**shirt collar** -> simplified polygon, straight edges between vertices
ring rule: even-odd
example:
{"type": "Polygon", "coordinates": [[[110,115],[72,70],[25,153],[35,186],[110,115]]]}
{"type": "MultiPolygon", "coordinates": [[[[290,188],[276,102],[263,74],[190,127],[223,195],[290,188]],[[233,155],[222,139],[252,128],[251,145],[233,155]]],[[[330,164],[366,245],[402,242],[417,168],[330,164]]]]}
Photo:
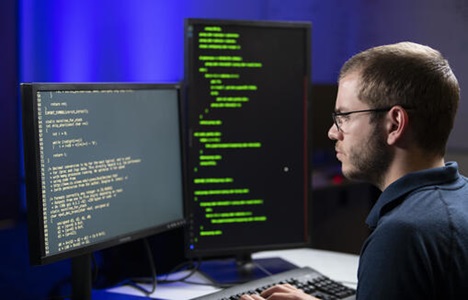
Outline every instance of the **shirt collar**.
{"type": "Polygon", "coordinates": [[[376,227],[380,217],[385,214],[390,205],[396,205],[401,198],[416,189],[426,186],[435,185],[456,180],[459,176],[458,169],[458,164],[455,162],[449,162],[443,167],[428,169],[411,173],[408,174],[400,178],[388,186],[382,193],[374,206],[371,210],[366,220],[366,222],[372,230],[376,227]]]}

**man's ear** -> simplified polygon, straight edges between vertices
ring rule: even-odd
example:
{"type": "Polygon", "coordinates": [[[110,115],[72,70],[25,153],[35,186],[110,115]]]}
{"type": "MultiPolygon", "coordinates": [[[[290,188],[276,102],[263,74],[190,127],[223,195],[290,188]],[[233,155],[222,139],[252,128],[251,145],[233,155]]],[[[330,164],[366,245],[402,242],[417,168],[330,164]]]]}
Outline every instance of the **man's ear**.
{"type": "Polygon", "coordinates": [[[405,109],[400,106],[394,106],[387,115],[386,119],[387,141],[388,145],[394,145],[402,142],[404,138],[407,134],[409,123],[409,118],[407,113],[405,109]]]}

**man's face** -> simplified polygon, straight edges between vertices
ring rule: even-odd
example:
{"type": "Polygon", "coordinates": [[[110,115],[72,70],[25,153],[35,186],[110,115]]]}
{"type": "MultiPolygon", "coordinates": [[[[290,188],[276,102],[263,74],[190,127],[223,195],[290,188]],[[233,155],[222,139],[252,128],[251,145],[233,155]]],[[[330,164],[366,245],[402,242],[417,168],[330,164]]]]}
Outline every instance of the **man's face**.
{"type": "MultiPolygon", "coordinates": [[[[329,138],[336,141],[335,149],[337,158],[342,164],[342,169],[343,175],[349,179],[369,182],[378,186],[382,184],[390,163],[393,157],[393,152],[386,142],[386,138],[382,122],[370,123],[372,112],[361,112],[341,117],[341,123],[339,130],[334,123],[330,128],[328,134],[329,138]]],[[[353,111],[371,109],[368,105],[359,100],[357,95],[358,91],[358,82],[359,78],[357,73],[350,73],[339,81],[338,91],[335,108],[335,112],[340,113],[344,113],[353,111]]]]}

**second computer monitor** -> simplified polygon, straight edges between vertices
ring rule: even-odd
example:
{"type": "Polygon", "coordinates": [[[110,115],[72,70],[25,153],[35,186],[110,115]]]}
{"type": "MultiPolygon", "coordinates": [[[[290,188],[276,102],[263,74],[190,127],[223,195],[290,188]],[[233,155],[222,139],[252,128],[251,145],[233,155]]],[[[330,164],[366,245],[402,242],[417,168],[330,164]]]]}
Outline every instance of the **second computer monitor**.
{"type": "Polygon", "coordinates": [[[179,117],[179,86],[174,84],[87,83],[31,83],[22,85],[23,111],[27,203],[29,226],[30,257],[33,264],[44,264],[89,253],[177,227],[184,223],[183,208],[183,173],[180,122],[179,117]]]}
{"type": "Polygon", "coordinates": [[[187,88],[186,102],[188,115],[188,149],[187,238],[187,253],[193,257],[208,257],[229,255],[242,256],[260,250],[289,248],[307,245],[309,241],[308,224],[309,154],[308,121],[311,45],[311,24],[299,22],[263,22],[189,19],[186,23],[186,68],[185,72],[187,88]]]}

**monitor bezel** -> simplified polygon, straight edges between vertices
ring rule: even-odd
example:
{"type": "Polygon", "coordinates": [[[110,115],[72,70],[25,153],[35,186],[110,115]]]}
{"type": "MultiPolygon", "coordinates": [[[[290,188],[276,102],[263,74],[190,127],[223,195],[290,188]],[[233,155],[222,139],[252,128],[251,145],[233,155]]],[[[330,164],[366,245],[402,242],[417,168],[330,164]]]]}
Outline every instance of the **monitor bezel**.
{"type": "MultiPolygon", "coordinates": [[[[130,232],[72,250],[50,255],[45,255],[43,219],[43,213],[42,204],[44,200],[41,190],[42,182],[40,171],[40,155],[37,102],[37,92],[42,91],[62,91],[109,90],[141,90],[168,89],[177,91],[177,98],[178,118],[182,121],[181,106],[181,99],[182,83],[122,83],[118,82],[112,83],[42,83],[35,82],[31,83],[20,83],[22,106],[22,120],[24,163],[26,194],[27,224],[29,248],[29,257],[31,265],[42,265],[95,252],[101,250],[147,237],[183,226],[185,222],[184,213],[178,218],[173,221],[145,228],[134,232],[130,232]]],[[[181,163],[182,189],[182,196],[185,197],[185,185],[183,127],[179,121],[179,135],[181,163]]],[[[182,207],[184,212],[186,208],[182,207]]]]}
{"type": "MultiPolygon", "coordinates": [[[[312,168],[311,162],[308,158],[312,143],[310,133],[311,120],[310,119],[311,100],[310,96],[311,92],[311,72],[312,66],[311,55],[312,43],[311,39],[312,31],[312,23],[307,21],[281,21],[229,19],[191,18],[186,18],[184,27],[184,112],[189,110],[189,101],[188,97],[189,91],[192,87],[189,69],[193,69],[193,62],[188,58],[193,55],[190,45],[189,27],[193,25],[246,26],[250,26],[262,28],[300,29],[304,30],[306,39],[304,53],[306,54],[305,61],[304,103],[304,148],[304,215],[304,239],[295,243],[284,243],[257,245],[244,245],[236,247],[222,247],[210,249],[206,248],[200,249],[190,249],[190,233],[187,228],[184,240],[184,246],[186,257],[190,259],[206,259],[229,258],[233,257],[238,260],[251,259],[251,254],[261,251],[274,250],[290,249],[306,247],[310,247],[312,243],[312,239],[310,231],[310,218],[308,215],[310,210],[312,194],[310,188],[310,172],[312,168]]],[[[190,215],[190,198],[187,194],[185,208],[187,217],[190,215]]],[[[186,136],[186,140],[190,140],[190,136],[186,136]]],[[[186,146],[187,152],[190,146],[186,146]]],[[[186,116],[184,121],[188,121],[186,116]]],[[[190,131],[186,129],[187,134],[190,131]]],[[[189,180],[188,174],[186,179],[189,180]]]]}

